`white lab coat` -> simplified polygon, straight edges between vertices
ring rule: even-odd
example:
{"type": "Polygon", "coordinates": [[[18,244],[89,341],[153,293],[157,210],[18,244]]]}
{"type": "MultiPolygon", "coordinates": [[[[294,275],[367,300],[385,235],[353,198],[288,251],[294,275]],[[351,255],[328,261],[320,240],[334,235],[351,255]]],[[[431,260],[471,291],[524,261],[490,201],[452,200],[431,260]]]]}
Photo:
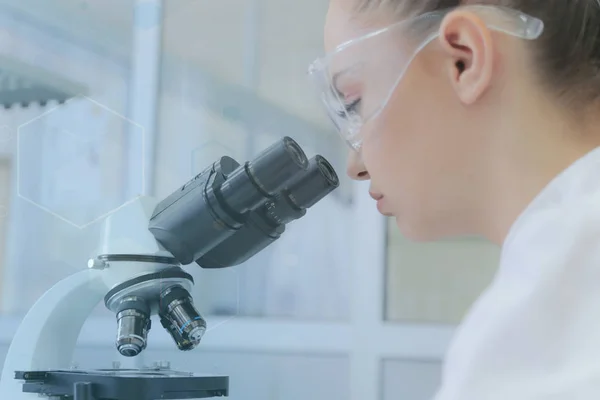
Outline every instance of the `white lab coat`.
{"type": "Polygon", "coordinates": [[[512,227],[503,247],[499,270],[493,282],[474,305],[459,328],[447,355],[443,371],[442,386],[434,400],[600,400],[600,149],[596,149],[574,163],[550,183],[520,216],[512,227]]]}

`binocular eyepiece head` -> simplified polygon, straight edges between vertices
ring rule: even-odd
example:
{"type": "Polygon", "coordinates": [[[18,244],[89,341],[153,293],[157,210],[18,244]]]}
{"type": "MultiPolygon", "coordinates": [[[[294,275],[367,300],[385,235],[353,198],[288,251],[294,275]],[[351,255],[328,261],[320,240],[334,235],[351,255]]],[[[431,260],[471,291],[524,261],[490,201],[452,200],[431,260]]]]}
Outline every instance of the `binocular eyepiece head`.
{"type": "Polygon", "coordinates": [[[309,159],[297,142],[288,137],[284,137],[263,151],[255,158],[242,164],[229,157],[222,157],[192,179],[157,205],[150,220],[149,229],[157,241],[184,266],[196,262],[201,268],[219,268],[239,265],[278,239],[285,229],[285,225],[304,216],[307,209],[313,206],[339,186],[339,179],[333,167],[324,157],[317,155],[309,159]]]}

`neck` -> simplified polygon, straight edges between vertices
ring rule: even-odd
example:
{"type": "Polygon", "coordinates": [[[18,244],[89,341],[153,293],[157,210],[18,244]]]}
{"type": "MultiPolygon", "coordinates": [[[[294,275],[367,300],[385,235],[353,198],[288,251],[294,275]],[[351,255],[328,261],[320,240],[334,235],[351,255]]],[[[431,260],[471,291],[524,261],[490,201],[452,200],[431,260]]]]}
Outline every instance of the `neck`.
{"type": "MultiPolygon", "coordinates": [[[[483,216],[480,230],[484,236],[493,242],[502,246],[511,227],[519,216],[542,190],[559,174],[576,161],[595,148],[600,146],[600,123],[575,123],[557,109],[542,108],[530,109],[521,107],[520,111],[511,115],[524,116],[515,118],[508,122],[504,122],[497,139],[490,149],[490,154],[494,154],[488,161],[490,177],[481,197],[486,205],[482,207],[483,216]]],[[[537,104],[534,100],[528,104],[537,104]]]]}

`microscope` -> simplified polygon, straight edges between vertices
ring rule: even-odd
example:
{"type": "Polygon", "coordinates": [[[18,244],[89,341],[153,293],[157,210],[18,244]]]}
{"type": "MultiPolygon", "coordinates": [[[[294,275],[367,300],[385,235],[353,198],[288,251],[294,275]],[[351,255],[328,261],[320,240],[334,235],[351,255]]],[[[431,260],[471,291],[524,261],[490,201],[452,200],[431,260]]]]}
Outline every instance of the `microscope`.
{"type": "Polygon", "coordinates": [[[102,237],[97,256],[88,261],[88,268],[66,278],[47,291],[26,314],[13,339],[6,358],[0,382],[0,400],[27,400],[41,397],[66,400],[125,400],[196,399],[229,396],[229,377],[200,375],[163,368],[78,370],[71,369],[73,353],[81,330],[87,318],[101,301],[116,315],[116,350],[125,357],[135,357],[146,349],[154,316],[171,336],[177,349],[185,352],[197,347],[206,331],[207,323],[196,309],[191,295],[194,279],[183,267],[194,263],[203,268],[223,268],[239,265],[278,239],[284,232],[287,224],[304,216],[307,210],[339,186],[338,176],[328,161],[319,154],[309,160],[300,146],[292,138],[284,137],[265,150],[253,160],[242,164],[225,155],[161,201],[142,196],[126,204],[102,221],[102,237]]]}

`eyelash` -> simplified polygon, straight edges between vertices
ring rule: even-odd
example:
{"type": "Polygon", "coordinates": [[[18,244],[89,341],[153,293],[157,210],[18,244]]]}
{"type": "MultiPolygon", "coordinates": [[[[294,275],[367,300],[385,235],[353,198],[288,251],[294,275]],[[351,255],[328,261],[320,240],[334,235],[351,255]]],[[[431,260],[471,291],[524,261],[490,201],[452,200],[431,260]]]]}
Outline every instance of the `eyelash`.
{"type": "Polygon", "coordinates": [[[356,113],[357,111],[358,105],[360,104],[361,98],[357,98],[350,103],[344,105],[344,109],[343,111],[339,111],[338,113],[341,117],[345,117],[347,113],[348,114],[356,113]]]}

